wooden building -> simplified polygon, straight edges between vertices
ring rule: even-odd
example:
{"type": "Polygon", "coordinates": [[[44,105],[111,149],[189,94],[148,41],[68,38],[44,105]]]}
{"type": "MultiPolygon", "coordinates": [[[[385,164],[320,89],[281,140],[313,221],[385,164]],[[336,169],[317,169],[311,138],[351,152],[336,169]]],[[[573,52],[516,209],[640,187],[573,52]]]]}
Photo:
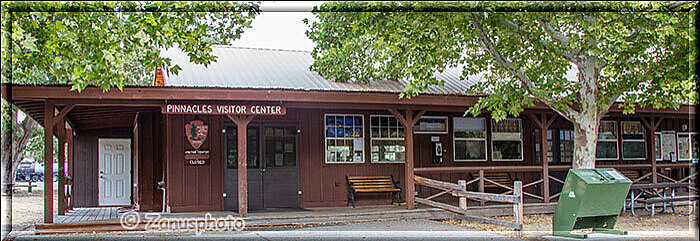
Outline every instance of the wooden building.
{"type": "MultiPolygon", "coordinates": [[[[225,47],[216,47],[217,62],[206,67],[189,63],[185,55],[175,51],[165,52],[183,69],[179,75],[160,74],[155,86],[130,86],[105,92],[92,86],[78,93],[65,85],[3,85],[3,96],[45,127],[46,135],[58,137],[60,146],[67,146],[67,160],[59,153],[59,163],[68,162],[68,170],[60,169],[58,197],[53,197],[50,181],[45,188],[46,204],[57,198],[59,215],[73,207],[137,205],[139,209],[156,211],[183,212],[231,210],[245,216],[249,210],[347,205],[346,176],[392,175],[400,184],[408,208],[414,208],[413,196],[428,196],[436,193],[413,186],[413,174],[446,181],[466,180],[474,191],[508,192],[511,187],[500,179],[523,181],[525,195],[530,201],[545,202],[555,201],[573,156],[573,126],[541,103],[526,109],[522,115],[499,122],[492,121],[487,113],[479,117],[463,116],[465,110],[476,103],[478,96],[464,95],[464,90],[479,79],[460,80],[460,70],[450,69],[438,75],[446,85],[432,88],[411,100],[397,98],[404,86],[404,81],[377,81],[369,84],[332,82],[307,69],[312,60],[309,52],[225,47]],[[158,185],[163,180],[165,193],[158,185]]],[[[686,181],[695,176],[690,167],[700,156],[695,118],[696,105],[683,105],[678,109],[638,108],[635,115],[623,115],[621,110],[614,106],[600,127],[597,166],[614,166],[636,182],[686,181]]],[[[390,204],[389,194],[370,194],[357,197],[357,205],[390,204]]],[[[46,205],[45,223],[52,222],[53,205],[46,205]]],[[[52,152],[45,152],[47,161],[54,158],[52,152]]],[[[50,179],[53,171],[49,168],[44,172],[50,179]]],[[[52,148],[53,142],[47,139],[46,148],[52,148]]]]}

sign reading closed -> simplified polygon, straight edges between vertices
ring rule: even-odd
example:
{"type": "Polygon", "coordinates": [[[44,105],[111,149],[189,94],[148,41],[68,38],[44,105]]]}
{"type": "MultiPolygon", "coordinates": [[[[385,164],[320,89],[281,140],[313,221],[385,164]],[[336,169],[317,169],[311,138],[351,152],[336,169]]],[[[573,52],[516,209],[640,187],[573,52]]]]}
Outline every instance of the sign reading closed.
{"type": "Polygon", "coordinates": [[[238,115],[286,115],[286,108],[278,105],[229,105],[207,104],[166,104],[162,106],[161,111],[164,114],[186,114],[223,115],[227,114],[238,115]]]}
{"type": "Polygon", "coordinates": [[[209,159],[210,159],[209,150],[186,150],[184,154],[185,164],[186,165],[206,165],[209,159]]]}

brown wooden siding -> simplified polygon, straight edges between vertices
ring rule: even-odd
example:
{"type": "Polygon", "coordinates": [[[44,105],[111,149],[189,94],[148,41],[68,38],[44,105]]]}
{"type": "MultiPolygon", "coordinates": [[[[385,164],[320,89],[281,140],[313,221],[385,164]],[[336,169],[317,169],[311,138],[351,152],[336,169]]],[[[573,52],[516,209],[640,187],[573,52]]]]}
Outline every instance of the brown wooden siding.
{"type": "Polygon", "coordinates": [[[162,209],[162,192],[157,186],[157,182],[163,180],[163,170],[162,165],[163,153],[162,133],[163,128],[161,114],[158,112],[140,112],[137,116],[136,123],[134,129],[134,160],[133,158],[134,167],[132,171],[135,185],[133,185],[133,194],[134,202],[139,204],[140,210],[158,211],[162,209]]]}
{"type": "Polygon", "coordinates": [[[129,128],[114,128],[112,129],[106,129],[86,131],[76,131],[76,135],[74,138],[74,152],[73,194],[75,207],[98,207],[98,138],[132,138],[132,130],[129,128]]]}
{"type": "Polygon", "coordinates": [[[222,137],[222,118],[218,116],[194,116],[172,115],[167,118],[167,129],[169,137],[167,139],[167,185],[166,190],[168,198],[167,202],[173,212],[210,211],[223,210],[223,166],[221,145],[222,137]],[[198,166],[184,166],[184,150],[194,150],[185,137],[184,128],[185,123],[198,117],[209,125],[208,137],[199,149],[210,149],[210,159],[208,165],[198,166]]]}

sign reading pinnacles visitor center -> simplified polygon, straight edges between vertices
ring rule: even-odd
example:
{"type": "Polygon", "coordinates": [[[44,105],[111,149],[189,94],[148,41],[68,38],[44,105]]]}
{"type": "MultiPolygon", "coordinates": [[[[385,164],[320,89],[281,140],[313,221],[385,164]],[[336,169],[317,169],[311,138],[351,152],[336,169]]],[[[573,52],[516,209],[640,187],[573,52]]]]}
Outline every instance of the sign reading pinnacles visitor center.
{"type": "Polygon", "coordinates": [[[164,114],[174,114],[197,115],[224,115],[228,114],[235,115],[286,115],[286,108],[278,105],[267,105],[245,104],[221,105],[223,104],[166,104],[162,106],[161,112],[164,114]]]}

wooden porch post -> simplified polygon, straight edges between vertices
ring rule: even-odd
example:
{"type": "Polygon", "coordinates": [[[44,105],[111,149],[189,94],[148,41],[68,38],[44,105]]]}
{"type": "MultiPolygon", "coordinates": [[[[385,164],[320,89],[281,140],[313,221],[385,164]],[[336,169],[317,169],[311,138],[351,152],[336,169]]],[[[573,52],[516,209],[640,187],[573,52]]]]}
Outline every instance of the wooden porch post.
{"type": "Polygon", "coordinates": [[[58,215],[65,215],[66,208],[65,197],[65,172],[64,168],[65,158],[65,147],[66,139],[65,120],[66,119],[62,118],[56,121],[56,125],[58,140],[58,188],[57,186],[58,194],[58,215]]]}
{"type": "Polygon", "coordinates": [[[72,183],[73,175],[73,131],[71,126],[67,124],[66,130],[66,134],[67,151],[68,154],[67,159],[68,167],[67,174],[70,179],[68,182],[69,186],[67,202],[67,210],[73,210],[73,198],[72,194],[73,188],[73,181],[72,183]]]}
{"type": "MultiPolygon", "coordinates": [[[[74,106],[74,104],[67,105],[58,112],[58,114],[54,115],[55,109],[55,104],[46,100],[44,108],[44,176],[44,223],[53,223],[53,198],[54,200],[53,191],[53,150],[54,148],[53,143],[54,129],[56,126],[57,120],[63,120],[66,115],[74,106]]],[[[64,126],[65,123],[61,122],[64,126]]]]}
{"type": "Polygon", "coordinates": [[[44,175],[44,223],[53,223],[53,171],[52,167],[53,159],[53,130],[54,124],[53,120],[54,112],[54,107],[53,103],[45,102],[44,111],[44,175]]]}
{"type": "Polygon", "coordinates": [[[415,205],[414,192],[415,194],[414,177],[414,158],[413,127],[415,124],[425,112],[425,110],[419,111],[414,117],[412,109],[406,110],[405,117],[395,109],[389,109],[389,110],[399,122],[403,125],[405,134],[404,135],[406,153],[404,169],[405,181],[405,188],[407,209],[414,209],[415,205]]]}
{"type": "Polygon", "coordinates": [[[530,118],[537,126],[539,131],[540,155],[540,161],[542,165],[542,170],[543,188],[542,193],[544,202],[547,203],[550,201],[549,183],[549,175],[548,154],[547,131],[555,119],[556,119],[557,115],[553,115],[551,119],[547,120],[547,114],[542,114],[539,119],[534,115],[536,114],[528,113],[527,114],[530,118]]]}
{"type": "Polygon", "coordinates": [[[238,153],[237,157],[238,163],[238,201],[239,205],[238,208],[238,212],[241,217],[247,217],[247,148],[247,126],[250,122],[254,116],[251,115],[247,116],[244,115],[240,116],[234,116],[227,114],[228,118],[232,120],[236,124],[237,128],[237,139],[238,147],[237,145],[238,153]]]}
{"type": "Polygon", "coordinates": [[[655,133],[663,119],[661,116],[657,121],[654,117],[651,117],[649,122],[644,118],[640,118],[642,124],[649,130],[650,134],[649,142],[647,146],[650,151],[650,155],[649,156],[652,167],[652,182],[657,183],[658,181],[656,156],[655,143],[655,133]]]}

